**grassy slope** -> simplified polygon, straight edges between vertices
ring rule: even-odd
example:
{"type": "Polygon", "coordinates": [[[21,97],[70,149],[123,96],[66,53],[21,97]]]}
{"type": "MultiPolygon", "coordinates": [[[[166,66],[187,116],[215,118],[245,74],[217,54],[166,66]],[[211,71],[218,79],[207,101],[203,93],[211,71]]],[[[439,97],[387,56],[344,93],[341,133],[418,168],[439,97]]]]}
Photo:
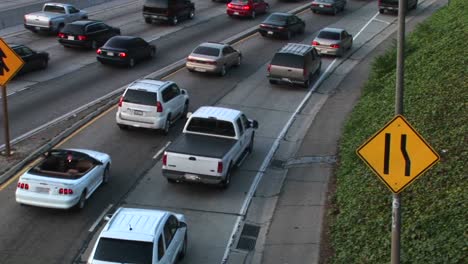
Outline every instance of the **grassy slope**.
{"type": "MultiPolygon", "coordinates": [[[[450,6],[440,10],[416,29],[408,38],[405,72],[404,116],[441,156],[441,161],[402,192],[402,220],[401,257],[402,263],[460,263],[468,254],[468,176],[466,162],[468,162],[468,85],[467,80],[468,72],[468,16],[466,0],[451,0],[450,6]]],[[[391,244],[391,193],[383,184],[357,156],[354,151],[367,139],[382,127],[394,116],[394,102],[396,50],[392,49],[374,62],[370,79],[364,88],[362,98],[347,122],[340,147],[340,165],[337,172],[337,190],[333,198],[334,208],[332,214],[331,233],[332,245],[334,249],[333,263],[389,263],[391,244]]]]}

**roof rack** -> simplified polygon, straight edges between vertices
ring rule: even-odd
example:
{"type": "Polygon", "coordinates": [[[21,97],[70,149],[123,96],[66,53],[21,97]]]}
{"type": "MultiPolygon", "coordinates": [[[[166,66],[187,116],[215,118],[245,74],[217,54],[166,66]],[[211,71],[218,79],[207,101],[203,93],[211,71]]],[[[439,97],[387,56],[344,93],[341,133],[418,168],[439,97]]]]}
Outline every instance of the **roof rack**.
{"type": "Polygon", "coordinates": [[[310,51],[314,47],[309,45],[296,43],[289,43],[283,47],[278,51],[284,53],[289,53],[299,55],[303,55],[310,51]]]}

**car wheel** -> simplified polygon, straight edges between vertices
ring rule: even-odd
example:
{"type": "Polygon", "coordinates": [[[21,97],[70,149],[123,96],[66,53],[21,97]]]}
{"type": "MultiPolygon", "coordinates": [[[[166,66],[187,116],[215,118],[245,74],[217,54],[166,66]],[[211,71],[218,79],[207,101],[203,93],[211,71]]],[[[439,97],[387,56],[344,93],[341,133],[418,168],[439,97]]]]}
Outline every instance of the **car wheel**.
{"type": "Polygon", "coordinates": [[[317,10],[312,10],[312,12],[316,14],[317,12],[317,10]]]}
{"type": "Polygon", "coordinates": [[[195,14],[194,13],[194,9],[192,9],[189,14],[188,18],[191,19],[193,19],[195,14]]]}
{"type": "Polygon", "coordinates": [[[256,17],[256,12],[254,11],[252,11],[251,16],[252,19],[255,19],[256,17]]]}
{"type": "Polygon", "coordinates": [[[219,74],[221,75],[219,76],[225,76],[226,74],[226,65],[223,65],[219,74]]]}
{"type": "Polygon", "coordinates": [[[241,65],[242,57],[243,56],[239,55],[237,61],[235,65],[237,67],[241,65]]]}
{"type": "Polygon", "coordinates": [[[187,232],[184,237],[183,245],[181,250],[178,255],[178,259],[179,261],[183,260],[186,254],[187,248],[187,232]]]}
{"type": "Polygon", "coordinates": [[[145,23],[147,24],[151,24],[152,23],[152,19],[150,18],[145,18],[145,23]]]}
{"type": "Polygon", "coordinates": [[[382,14],[386,13],[385,12],[385,10],[383,9],[379,9],[379,13],[382,14]]]}
{"type": "Polygon", "coordinates": [[[171,123],[170,119],[171,117],[170,113],[166,118],[165,124],[163,129],[163,133],[164,135],[168,135],[170,130],[171,123]]]}
{"type": "Polygon", "coordinates": [[[102,178],[102,182],[103,184],[107,184],[109,180],[109,165],[107,165],[103,173],[102,178]]]}
{"type": "Polygon", "coordinates": [[[172,179],[168,178],[166,178],[166,179],[168,183],[173,184],[177,183],[177,180],[172,179]]]}
{"type": "Polygon", "coordinates": [[[189,103],[187,100],[184,105],[184,108],[182,113],[182,117],[185,118],[187,115],[189,108],[189,103]]]}
{"type": "Polygon", "coordinates": [[[94,39],[91,43],[91,49],[96,50],[98,47],[97,43],[94,39]]]}
{"type": "Polygon", "coordinates": [[[156,52],[156,50],[152,48],[150,51],[149,57],[152,58],[155,56],[156,52]]]}
{"type": "Polygon", "coordinates": [[[305,87],[303,88],[309,88],[310,82],[310,75],[309,73],[308,79],[304,82],[303,86],[305,87]]]}
{"type": "Polygon", "coordinates": [[[173,16],[171,22],[172,25],[177,25],[178,21],[178,20],[177,16],[173,16]]]}
{"type": "Polygon", "coordinates": [[[86,203],[86,190],[84,190],[81,195],[79,200],[77,204],[77,208],[81,210],[82,209],[85,207],[86,203]]]}
{"type": "Polygon", "coordinates": [[[247,149],[247,150],[250,155],[253,151],[254,141],[254,133],[252,133],[251,140],[247,149]]]}
{"type": "Polygon", "coordinates": [[[221,183],[221,188],[226,189],[229,187],[231,180],[231,174],[232,168],[230,165],[229,168],[227,172],[226,177],[221,183]]]}
{"type": "Polygon", "coordinates": [[[275,80],[271,80],[270,78],[269,83],[272,84],[277,84],[277,81],[275,80]]]}
{"type": "Polygon", "coordinates": [[[135,59],[133,58],[131,58],[128,65],[129,65],[130,68],[133,68],[135,65],[135,59]]]}
{"type": "Polygon", "coordinates": [[[42,69],[46,69],[48,66],[48,60],[43,60],[41,63],[40,68],[42,69]]]}
{"type": "Polygon", "coordinates": [[[118,127],[122,130],[127,130],[128,128],[128,126],[120,124],[118,124],[118,127]]]}

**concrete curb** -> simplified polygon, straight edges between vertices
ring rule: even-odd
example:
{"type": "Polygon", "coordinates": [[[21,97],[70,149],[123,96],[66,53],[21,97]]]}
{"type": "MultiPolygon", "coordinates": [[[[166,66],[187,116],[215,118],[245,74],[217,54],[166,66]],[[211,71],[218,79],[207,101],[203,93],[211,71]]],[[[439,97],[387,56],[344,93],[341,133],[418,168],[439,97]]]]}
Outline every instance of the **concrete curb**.
{"type": "MultiPolygon", "coordinates": [[[[56,123],[69,119],[72,116],[78,114],[85,109],[89,108],[90,105],[95,105],[99,103],[106,102],[104,105],[97,110],[83,118],[73,125],[53,138],[48,142],[34,151],[24,159],[7,170],[4,174],[0,175],[0,185],[6,182],[22,169],[26,165],[31,162],[52,147],[81,127],[114,105],[117,101],[118,96],[126,87],[126,85],[78,109],[80,111],[74,111],[60,120],[57,120],[56,123]]],[[[159,70],[144,77],[144,78],[157,79],[161,79],[181,69],[185,66],[185,59],[182,59],[171,64],[159,70]]],[[[254,26],[229,38],[224,41],[225,43],[232,44],[244,38],[257,33],[258,26],[254,26]]],[[[290,11],[288,13],[296,14],[309,8],[310,4],[306,4],[290,11]]],[[[18,143],[28,138],[26,137],[13,143],[18,143]]],[[[47,129],[46,127],[40,130],[41,131],[47,129]]]]}

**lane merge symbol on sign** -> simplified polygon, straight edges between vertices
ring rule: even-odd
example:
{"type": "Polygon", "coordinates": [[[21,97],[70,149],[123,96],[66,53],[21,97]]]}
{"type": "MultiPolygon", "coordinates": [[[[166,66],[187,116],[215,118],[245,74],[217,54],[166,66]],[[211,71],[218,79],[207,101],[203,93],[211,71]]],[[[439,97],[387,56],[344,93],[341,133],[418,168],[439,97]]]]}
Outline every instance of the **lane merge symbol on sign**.
{"type": "Polygon", "coordinates": [[[4,40],[0,38],[0,86],[5,86],[16,74],[23,66],[24,62],[21,57],[16,54],[8,45],[4,40]]]}
{"type": "Polygon", "coordinates": [[[2,76],[4,75],[4,71],[7,72],[9,72],[10,71],[8,67],[4,62],[4,60],[6,57],[6,56],[2,49],[0,47],[0,75],[2,76]]]}
{"type": "Polygon", "coordinates": [[[412,126],[408,122],[403,116],[398,115],[374,135],[363,144],[357,151],[358,155],[386,185],[392,192],[398,193],[413,182],[417,178],[436,163],[440,159],[438,154],[432,148],[412,126]]]}

